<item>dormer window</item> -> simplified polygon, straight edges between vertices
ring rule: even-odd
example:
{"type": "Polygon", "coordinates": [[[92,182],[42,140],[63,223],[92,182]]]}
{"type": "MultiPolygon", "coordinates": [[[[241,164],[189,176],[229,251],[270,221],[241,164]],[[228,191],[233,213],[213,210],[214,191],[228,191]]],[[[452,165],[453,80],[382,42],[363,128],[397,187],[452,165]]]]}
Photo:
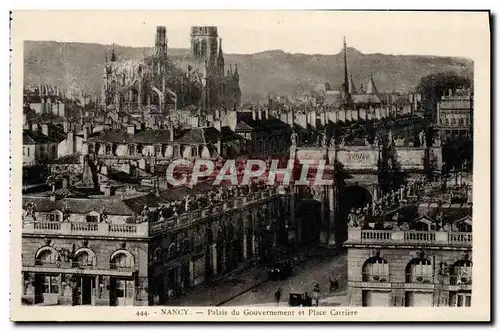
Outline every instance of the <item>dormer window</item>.
{"type": "Polygon", "coordinates": [[[48,217],[49,221],[52,222],[59,222],[60,220],[60,215],[58,214],[49,214],[48,217]]]}
{"type": "Polygon", "coordinates": [[[158,157],[162,156],[162,146],[160,145],[155,145],[155,155],[158,157]]]}
{"type": "Polygon", "coordinates": [[[136,155],[137,151],[136,146],[134,145],[129,145],[128,147],[129,155],[133,156],[136,155]]]}

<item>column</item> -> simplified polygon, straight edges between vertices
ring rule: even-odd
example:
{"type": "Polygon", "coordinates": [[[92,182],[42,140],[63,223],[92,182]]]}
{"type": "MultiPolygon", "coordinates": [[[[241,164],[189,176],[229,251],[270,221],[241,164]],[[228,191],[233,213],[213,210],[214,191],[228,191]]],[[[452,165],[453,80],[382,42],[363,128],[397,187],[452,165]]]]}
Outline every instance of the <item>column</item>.
{"type": "Polygon", "coordinates": [[[248,259],[247,252],[247,233],[246,228],[244,225],[243,232],[243,242],[242,246],[243,254],[243,260],[247,260],[248,259]]]}
{"type": "Polygon", "coordinates": [[[148,284],[149,284],[148,279],[147,277],[139,277],[136,284],[135,289],[135,296],[134,305],[137,306],[148,306],[149,304],[149,296],[150,298],[148,284]]]}
{"type": "Polygon", "coordinates": [[[94,291],[92,299],[92,305],[97,305],[97,300],[100,296],[102,291],[100,287],[100,277],[101,276],[97,275],[94,280],[94,291]]]}
{"type": "Polygon", "coordinates": [[[141,110],[142,110],[142,80],[139,80],[138,98],[138,109],[141,110]]]}
{"type": "Polygon", "coordinates": [[[252,250],[253,257],[258,256],[258,243],[257,239],[255,235],[255,229],[253,229],[252,234],[252,245],[253,243],[252,250]]]}
{"type": "Polygon", "coordinates": [[[212,265],[213,277],[217,276],[217,244],[215,243],[211,245],[211,249],[212,265]]]}
{"type": "Polygon", "coordinates": [[[328,232],[329,236],[328,245],[333,244],[335,244],[336,240],[335,236],[336,234],[335,214],[336,212],[336,189],[333,185],[328,188],[329,210],[329,230],[328,232]]]}
{"type": "Polygon", "coordinates": [[[302,220],[297,220],[295,216],[295,188],[292,184],[291,208],[292,218],[293,223],[295,224],[296,228],[295,232],[296,234],[295,242],[299,245],[302,241],[302,220]]]}
{"type": "Polygon", "coordinates": [[[190,286],[193,286],[195,284],[194,281],[195,280],[194,277],[194,261],[191,259],[190,258],[189,265],[189,280],[190,286]]]}
{"type": "MultiPolygon", "coordinates": [[[[321,223],[322,227],[324,226],[325,222],[325,212],[326,214],[325,208],[326,192],[326,188],[325,186],[321,186],[320,194],[321,212],[321,223]]],[[[318,187],[316,187],[316,191],[318,191],[318,187]]]]}

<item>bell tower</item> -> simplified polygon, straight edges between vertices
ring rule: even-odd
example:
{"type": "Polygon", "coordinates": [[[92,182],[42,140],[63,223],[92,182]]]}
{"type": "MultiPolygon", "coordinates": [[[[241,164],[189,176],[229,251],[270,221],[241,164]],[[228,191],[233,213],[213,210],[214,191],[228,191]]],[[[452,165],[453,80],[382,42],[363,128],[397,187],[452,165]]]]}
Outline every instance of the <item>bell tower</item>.
{"type": "Polygon", "coordinates": [[[218,47],[218,32],[216,26],[192,26],[191,29],[191,53],[194,59],[203,63],[206,60],[209,67],[210,67],[216,64],[218,47]]]}

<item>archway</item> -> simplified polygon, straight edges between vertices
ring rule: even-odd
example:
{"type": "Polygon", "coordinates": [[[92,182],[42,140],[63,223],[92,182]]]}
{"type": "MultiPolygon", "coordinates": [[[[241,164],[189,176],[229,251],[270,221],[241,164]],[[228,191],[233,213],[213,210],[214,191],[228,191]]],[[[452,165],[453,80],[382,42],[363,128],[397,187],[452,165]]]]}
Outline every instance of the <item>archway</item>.
{"type": "Polygon", "coordinates": [[[305,199],[298,201],[295,207],[295,217],[297,221],[300,225],[302,230],[301,241],[305,243],[318,243],[320,239],[320,232],[322,227],[321,220],[321,204],[319,201],[312,199],[305,199]]]}
{"type": "Polygon", "coordinates": [[[373,198],[371,193],[366,187],[359,185],[351,185],[346,187],[339,193],[338,200],[338,212],[336,226],[337,224],[337,231],[339,238],[336,239],[340,242],[344,242],[347,238],[347,218],[351,210],[357,210],[366,206],[367,204],[372,202],[373,198]]]}

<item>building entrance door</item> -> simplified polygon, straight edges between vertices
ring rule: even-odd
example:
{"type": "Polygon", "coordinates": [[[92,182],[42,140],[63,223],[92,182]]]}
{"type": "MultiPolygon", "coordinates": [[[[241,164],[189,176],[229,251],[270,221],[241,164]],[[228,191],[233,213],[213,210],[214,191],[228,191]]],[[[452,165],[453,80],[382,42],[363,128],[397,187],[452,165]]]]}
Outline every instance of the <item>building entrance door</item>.
{"type": "Polygon", "coordinates": [[[92,305],[92,295],[95,288],[95,278],[88,276],[75,276],[75,287],[73,291],[73,305],[92,305]]]}
{"type": "Polygon", "coordinates": [[[134,303],[135,288],[134,284],[134,280],[112,278],[110,286],[111,290],[111,304],[114,306],[132,306],[134,303]]]}

